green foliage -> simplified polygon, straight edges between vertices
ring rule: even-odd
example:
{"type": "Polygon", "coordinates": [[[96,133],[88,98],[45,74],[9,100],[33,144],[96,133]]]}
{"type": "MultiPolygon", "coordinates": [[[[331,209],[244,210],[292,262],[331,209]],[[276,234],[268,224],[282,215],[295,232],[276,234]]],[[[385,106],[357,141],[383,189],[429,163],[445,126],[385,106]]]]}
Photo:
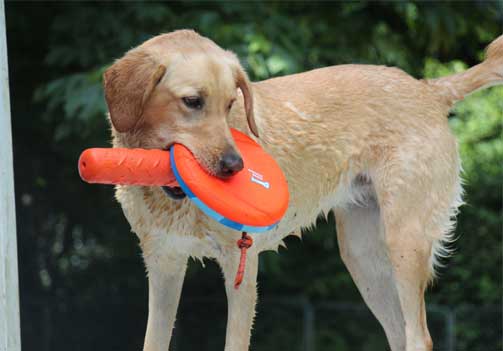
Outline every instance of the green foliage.
{"type": "MultiPolygon", "coordinates": [[[[85,349],[138,349],[141,343],[146,305],[137,305],[120,321],[121,335],[132,334],[133,342],[126,344],[96,335],[96,340],[79,340],[77,329],[85,330],[95,321],[84,313],[89,309],[98,315],[104,307],[120,314],[122,307],[146,297],[144,272],[139,251],[110,188],[82,185],[75,170],[78,154],[84,147],[108,145],[109,131],[101,82],[102,71],[124,52],[156,34],[182,28],[193,28],[222,46],[237,53],[252,79],[258,80],[334,64],[360,63],[398,66],[416,77],[436,77],[460,71],[482,59],[483,48],[501,32],[501,1],[427,2],[411,1],[389,2],[366,1],[350,2],[221,2],[126,2],[6,3],[14,136],[17,205],[23,314],[24,347],[45,350],[68,349],[68,344],[85,349]],[[74,311],[83,319],[81,328],[72,328],[65,322],[74,311]],[[64,332],[60,335],[47,329],[47,325],[60,326],[64,332]],[[115,306],[107,306],[103,301],[115,300],[115,306]]],[[[501,229],[503,88],[494,88],[475,94],[457,105],[449,121],[458,139],[465,172],[466,203],[459,214],[455,251],[428,294],[430,302],[459,308],[458,350],[499,349],[500,313],[488,314],[488,319],[470,316],[470,311],[487,310],[501,303],[501,229]]],[[[284,295],[305,296],[313,301],[332,300],[360,303],[361,298],[339,257],[333,216],[320,221],[316,230],[304,233],[304,239],[286,238],[288,250],[264,253],[260,265],[260,291],[263,296],[284,295]]],[[[339,318],[328,308],[317,310],[319,320],[316,338],[317,349],[358,350],[384,349],[383,332],[367,311],[351,311],[339,318]],[[362,323],[355,322],[354,315],[361,316],[362,323]]],[[[256,347],[264,350],[291,347],[287,337],[300,333],[298,311],[284,306],[274,312],[270,304],[259,311],[256,347]],[[276,320],[285,320],[283,329],[276,327],[276,320]]],[[[198,264],[190,263],[185,295],[224,298],[217,266],[211,263],[203,274],[198,264]]],[[[442,317],[434,313],[429,315],[434,339],[440,341],[442,317]]],[[[210,331],[207,336],[210,341],[190,340],[192,347],[219,348],[210,331]]],[[[211,316],[200,316],[201,328],[206,327],[211,316]]],[[[117,321],[106,320],[111,330],[117,321]]],[[[222,331],[222,323],[210,323],[222,331]]]]}

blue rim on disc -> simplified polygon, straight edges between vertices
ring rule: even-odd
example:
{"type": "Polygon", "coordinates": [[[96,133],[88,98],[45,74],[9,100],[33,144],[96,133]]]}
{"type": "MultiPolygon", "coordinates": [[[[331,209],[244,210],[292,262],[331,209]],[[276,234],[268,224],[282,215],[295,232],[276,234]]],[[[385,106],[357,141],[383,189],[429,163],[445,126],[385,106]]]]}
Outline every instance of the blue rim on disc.
{"type": "Polygon", "coordinates": [[[174,157],[174,150],[172,146],[170,149],[170,155],[171,167],[175,176],[175,177],[181,188],[190,200],[194,202],[198,208],[204,212],[207,215],[218,222],[230,228],[240,231],[255,233],[265,232],[272,229],[277,226],[278,222],[268,226],[252,226],[239,223],[229,219],[218,213],[200,200],[189,188],[180,175],[177,169],[176,164],[174,157]]]}

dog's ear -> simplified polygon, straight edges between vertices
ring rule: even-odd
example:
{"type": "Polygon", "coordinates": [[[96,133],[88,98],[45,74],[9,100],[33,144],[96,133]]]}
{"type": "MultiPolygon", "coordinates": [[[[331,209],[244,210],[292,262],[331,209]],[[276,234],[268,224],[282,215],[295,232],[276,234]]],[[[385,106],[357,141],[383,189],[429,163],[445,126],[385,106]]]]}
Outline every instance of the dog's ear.
{"type": "Polygon", "coordinates": [[[250,82],[248,78],[246,73],[241,66],[238,65],[236,69],[236,82],[237,86],[241,91],[243,95],[244,101],[244,105],[248,123],[250,129],[255,136],[259,137],[258,129],[255,122],[254,116],[253,95],[250,82]]]}
{"type": "Polygon", "coordinates": [[[103,77],[105,97],[110,114],[111,121],[116,130],[120,132],[126,132],[134,128],[138,122],[142,114],[145,103],[154,89],[166,72],[166,66],[157,63],[148,53],[141,50],[135,50],[129,52],[122,58],[118,60],[110,67],[105,72],[103,77]]]}

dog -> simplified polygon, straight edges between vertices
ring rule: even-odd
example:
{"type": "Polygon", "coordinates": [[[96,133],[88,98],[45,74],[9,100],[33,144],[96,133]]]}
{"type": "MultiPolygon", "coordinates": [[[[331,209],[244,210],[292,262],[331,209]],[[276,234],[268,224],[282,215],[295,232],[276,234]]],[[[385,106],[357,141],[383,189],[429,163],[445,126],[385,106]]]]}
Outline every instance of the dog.
{"type": "Polygon", "coordinates": [[[438,258],[446,253],[446,243],[451,242],[455,215],[461,203],[460,161],[456,141],[448,127],[447,116],[454,103],[476,90],[503,83],[503,35],[489,45],[485,61],[461,73],[433,80],[417,80],[399,69],[372,65],[340,65],[251,83],[235,55],[192,30],[179,30],[154,37],[128,52],[104,72],[104,88],[112,129],[113,147],[166,149],[176,142],[185,145],[208,173],[221,178],[228,178],[243,168],[242,159],[228,128],[233,127],[251,136],[278,162],[288,181],[290,194],[289,207],[284,218],[276,228],[254,237],[254,245],[250,248],[243,283],[238,291],[233,284],[240,253],[235,244],[241,234],[210,219],[185,197],[182,189],[138,186],[117,186],[116,196],[132,229],[138,236],[148,274],[149,308],[144,351],[168,350],[188,257],[208,257],[216,259],[223,272],[228,303],[228,313],[225,351],[248,351],[255,308],[258,253],[278,248],[283,238],[313,224],[320,214],[334,211],[341,257],[368,306],[383,327],[392,351],[432,350],[432,342],[426,323],[424,292],[435,271],[438,258]]]}

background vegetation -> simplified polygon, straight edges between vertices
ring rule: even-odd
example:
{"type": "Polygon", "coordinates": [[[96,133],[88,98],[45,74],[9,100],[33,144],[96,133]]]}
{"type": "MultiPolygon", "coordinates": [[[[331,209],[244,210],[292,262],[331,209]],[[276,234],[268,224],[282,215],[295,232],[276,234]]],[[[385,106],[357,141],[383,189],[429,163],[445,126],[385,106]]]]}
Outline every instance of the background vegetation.
{"type": "MultiPolygon", "coordinates": [[[[14,141],[23,350],[140,350],[146,321],[146,279],[138,245],[113,197],[113,187],[82,184],[75,169],[78,156],[83,148],[109,145],[109,127],[106,121],[101,79],[104,68],[130,48],[159,33],[181,28],[193,28],[238,54],[254,81],[333,64],[366,63],[397,66],[416,77],[435,77],[464,69],[482,60],[484,47],[502,31],[502,1],[428,2],[245,2],[144,2],[26,2],[6,3],[14,141]]],[[[502,185],[503,138],[503,88],[493,88],[473,95],[454,109],[449,119],[459,139],[465,172],[466,203],[459,216],[454,257],[447,259],[438,280],[428,293],[428,302],[456,312],[456,350],[501,350],[502,185]]],[[[365,308],[352,306],[362,301],[338,255],[333,217],[321,222],[316,230],[305,234],[303,240],[287,239],[288,250],[262,254],[260,269],[260,294],[265,302],[260,306],[253,350],[301,349],[302,311],[285,297],[299,297],[317,304],[315,344],[318,350],[382,350],[386,346],[381,328],[365,308]],[[321,302],[338,301],[349,307],[335,311],[321,302]]],[[[178,349],[222,349],[225,324],[225,298],[221,276],[215,263],[205,260],[205,273],[200,263],[191,262],[186,280],[174,346],[178,349]]],[[[443,348],[441,315],[430,313],[430,326],[439,350],[443,348]]]]}

